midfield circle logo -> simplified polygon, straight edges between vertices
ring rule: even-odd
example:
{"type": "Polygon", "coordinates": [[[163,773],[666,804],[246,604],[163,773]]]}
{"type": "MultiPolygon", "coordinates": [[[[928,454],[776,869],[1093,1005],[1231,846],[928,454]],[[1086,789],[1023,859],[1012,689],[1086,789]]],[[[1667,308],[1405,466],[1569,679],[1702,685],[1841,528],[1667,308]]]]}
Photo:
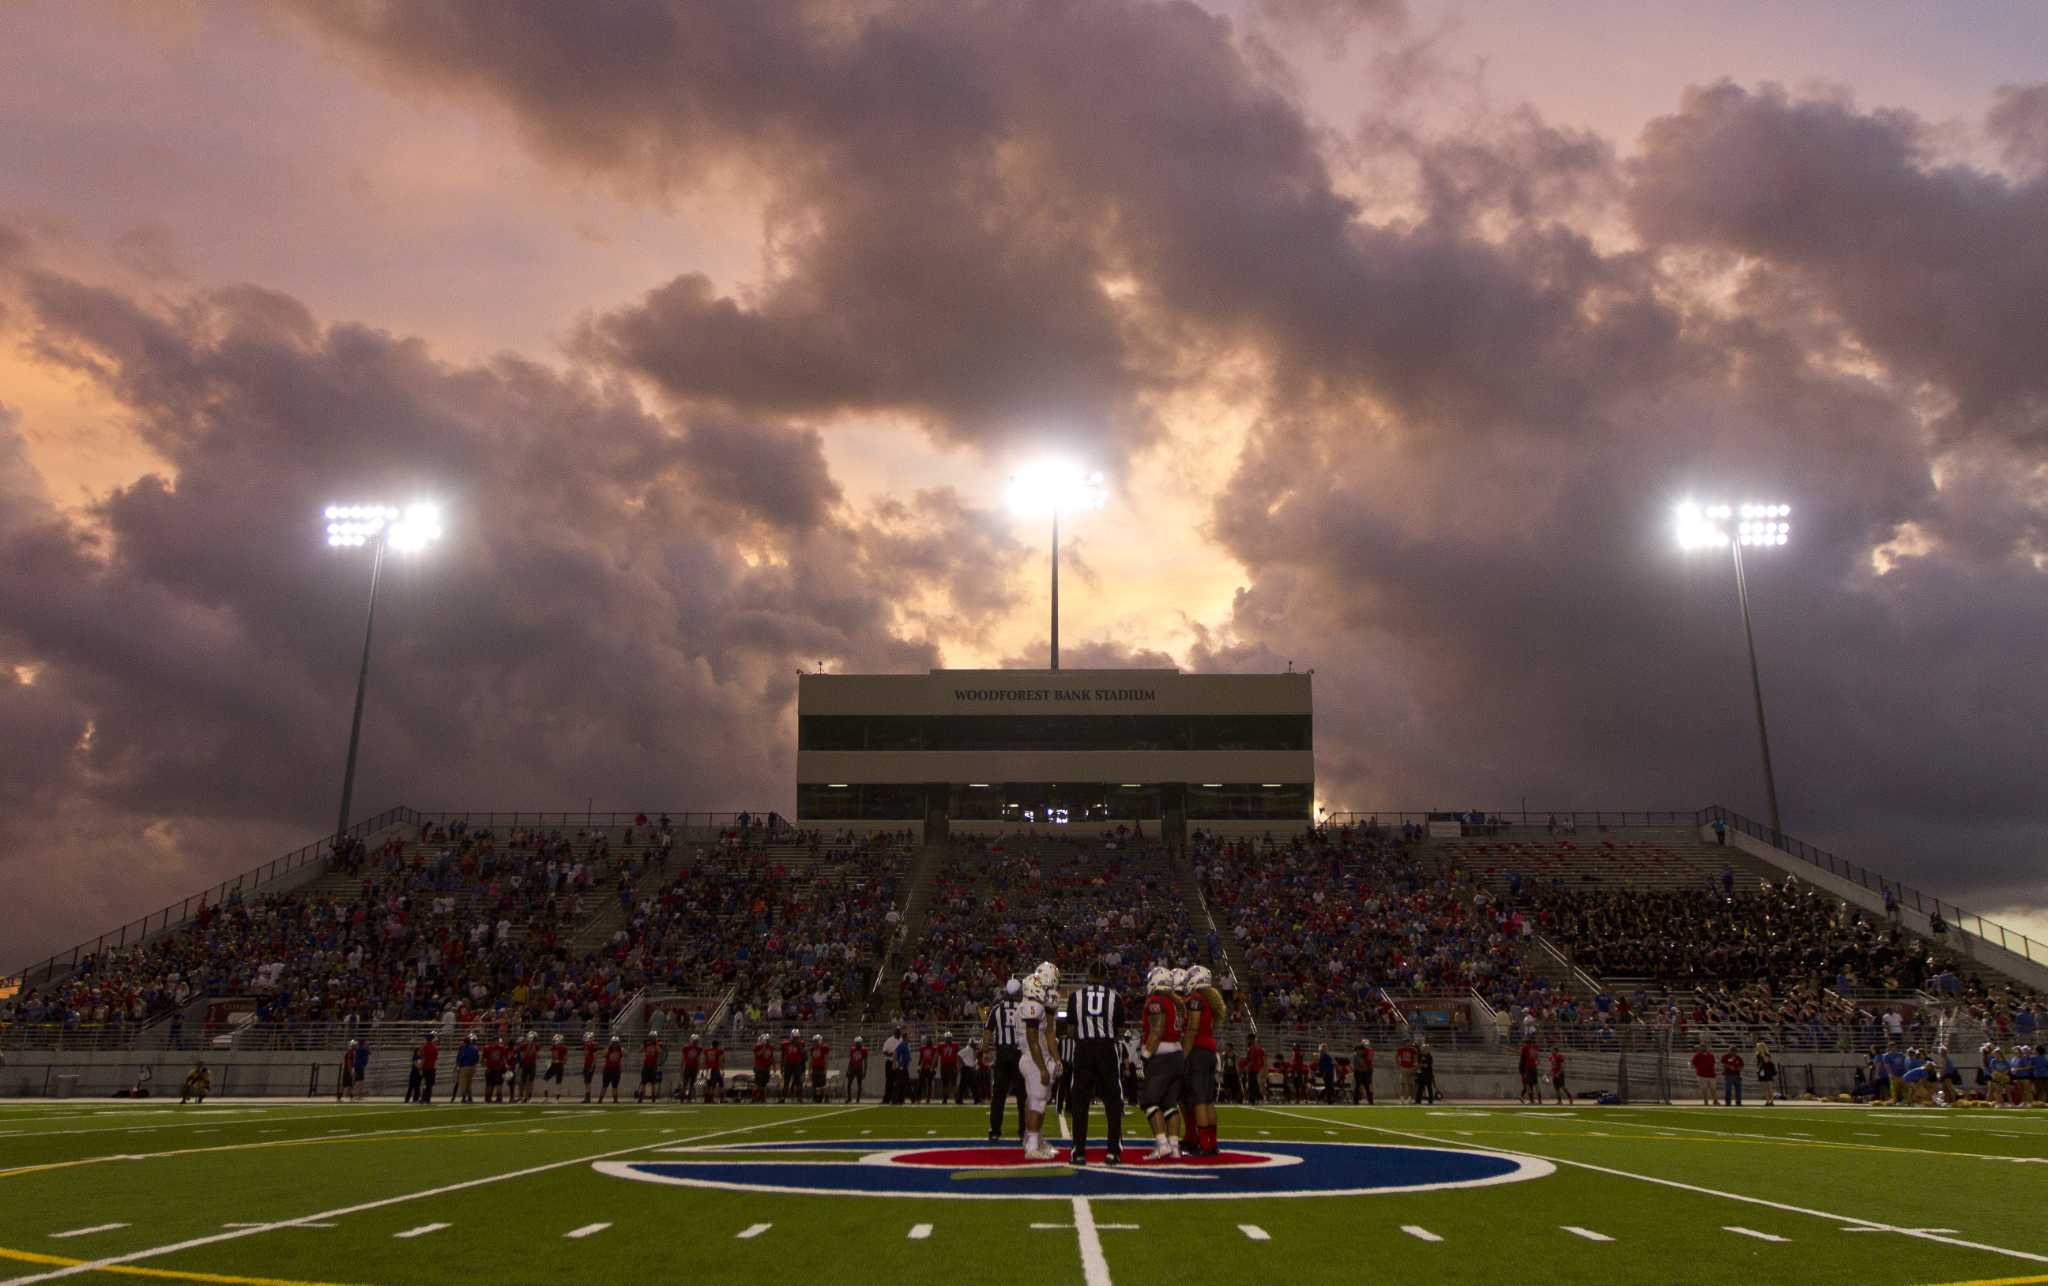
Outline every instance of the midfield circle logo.
{"type": "Polygon", "coordinates": [[[1213,1157],[1147,1164],[1138,1149],[1128,1149],[1119,1168],[1103,1165],[1101,1147],[1090,1147],[1087,1167],[1025,1160],[1020,1148],[974,1141],[929,1140],[748,1143],[670,1148],[660,1160],[598,1161],[593,1168],[615,1178],[701,1188],[824,1195],[991,1200],[1166,1200],[1375,1195],[1486,1186],[1546,1177],[1556,1168],[1541,1158],[1449,1148],[1369,1143],[1263,1141],[1256,1147],[1232,1147],[1213,1157]]]}

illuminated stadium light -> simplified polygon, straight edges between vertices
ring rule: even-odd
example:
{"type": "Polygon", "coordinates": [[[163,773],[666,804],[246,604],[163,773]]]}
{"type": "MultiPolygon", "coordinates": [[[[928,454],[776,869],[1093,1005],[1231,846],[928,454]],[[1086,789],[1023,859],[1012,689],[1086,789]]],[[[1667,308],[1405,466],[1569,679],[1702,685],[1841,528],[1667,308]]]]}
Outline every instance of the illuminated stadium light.
{"type": "Polygon", "coordinates": [[[1743,549],[1780,548],[1789,544],[1791,505],[1782,502],[1749,500],[1734,506],[1726,503],[1704,504],[1688,499],[1674,506],[1675,535],[1681,550],[1728,548],[1731,552],[1749,659],[1753,695],[1767,799],[1774,843],[1782,839],[1782,824],[1770,753],[1743,561],[1743,549]]]}
{"type": "Polygon", "coordinates": [[[372,547],[373,557],[365,634],[334,843],[338,847],[348,825],[367,682],[377,589],[386,548],[403,553],[418,553],[444,535],[439,505],[423,501],[409,504],[404,509],[384,504],[326,505],[321,513],[326,522],[327,545],[334,548],[372,547]]]}
{"type": "Polygon", "coordinates": [[[1720,504],[1704,506],[1689,500],[1676,505],[1674,513],[1676,539],[1681,549],[1724,548],[1733,543],[1754,548],[1787,545],[1790,537],[1790,504],[1746,502],[1739,506],[1720,504]]]}
{"type": "Polygon", "coordinates": [[[1059,612],[1058,608],[1059,520],[1060,513],[1102,508],[1107,501],[1107,488],[1101,471],[1090,472],[1070,460],[1048,459],[1026,466],[1011,476],[1007,490],[1007,502],[1013,512],[1023,516],[1050,517],[1052,528],[1051,553],[1051,591],[1050,670],[1059,670],[1059,612]]]}

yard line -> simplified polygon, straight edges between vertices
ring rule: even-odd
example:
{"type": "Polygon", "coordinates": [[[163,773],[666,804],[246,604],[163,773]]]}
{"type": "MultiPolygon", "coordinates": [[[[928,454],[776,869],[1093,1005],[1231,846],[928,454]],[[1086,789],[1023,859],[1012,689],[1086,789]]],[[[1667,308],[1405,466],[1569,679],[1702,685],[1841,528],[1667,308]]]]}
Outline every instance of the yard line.
{"type": "Polygon", "coordinates": [[[588,1237],[604,1230],[612,1226],[610,1222],[599,1222],[582,1226],[565,1233],[564,1237],[568,1239],[580,1239],[588,1237]]]}
{"type": "Polygon", "coordinates": [[[1748,1237],[1774,1243],[1786,1243],[1791,1239],[1739,1226],[1724,1226],[1724,1230],[1748,1237]]]}
{"type": "Polygon", "coordinates": [[[1402,1225],[1401,1231],[1422,1241],[1433,1243],[1442,1242],[1442,1237],[1426,1229],[1416,1225],[1402,1225]]]}
{"type": "Polygon", "coordinates": [[[933,1225],[928,1223],[920,1223],[912,1226],[907,1235],[907,1239],[914,1240],[928,1240],[933,1230],[933,1225]]]}
{"type": "Polygon", "coordinates": [[[1590,1241],[1601,1242],[1612,1242],[1615,1238],[1579,1226],[1563,1225],[1562,1230],[1590,1241]]]}
{"type": "Polygon", "coordinates": [[[433,1222],[393,1234],[394,1239],[409,1239],[432,1233],[446,1228],[452,1225],[445,1222],[433,1222]]]}
{"type": "MultiPolygon", "coordinates": [[[[0,1281],[0,1286],[19,1286],[100,1271],[116,1265],[147,1259],[287,1227],[294,1227],[529,1176],[650,1150],[657,1144],[639,1143],[627,1147],[543,1164],[319,1212],[293,1219],[273,1221],[251,1229],[238,1229],[76,1264],[42,1273],[20,1276],[0,1281]]],[[[775,1120],[706,1133],[682,1141],[687,1143],[745,1133],[779,1124],[775,1120]]],[[[859,1105],[813,1116],[817,1119],[870,1109],[870,1105],[859,1105]]]]}
{"type": "Polygon", "coordinates": [[[1271,1241],[1271,1236],[1264,1229],[1256,1225],[1246,1224],[1240,1224],[1237,1228],[1249,1239],[1255,1241],[1271,1241]]]}
{"type": "MultiPolygon", "coordinates": [[[[1881,1221],[1837,1214],[1655,1176],[1626,1171],[1582,1161],[1524,1152],[1523,1156],[1535,1157],[1559,1165],[1635,1180],[1718,1198],[1845,1223],[1853,1223],[1962,1248],[1978,1250],[2039,1263],[2048,1263],[2048,1256],[1885,1223],[1881,1221]]],[[[1264,1107],[1257,1109],[1275,1115],[1351,1126],[1356,1129],[1435,1144],[1442,1142],[1434,1136],[1347,1121],[1303,1115],[1278,1109],[1264,1107]]]]}
{"type": "Polygon", "coordinates": [[[1076,1196],[1072,1202],[1075,1226],[1086,1286],[1111,1286],[1111,1279],[1088,1198],[1076,1196]]]}
{"type": "Polygon", "coordinates": [[[125,1228],[131,1226],[124,1222],[112,1222],[49,1234],[52,1238],[59,1239],[77,1237],[125,1228]]]}
{"type": "Polygon", "coordinates": [[[736,1239],[753,1239],[772,1228],[772,1223],[757,1223],[750,1226],[736,1234],[736,1239]]]}

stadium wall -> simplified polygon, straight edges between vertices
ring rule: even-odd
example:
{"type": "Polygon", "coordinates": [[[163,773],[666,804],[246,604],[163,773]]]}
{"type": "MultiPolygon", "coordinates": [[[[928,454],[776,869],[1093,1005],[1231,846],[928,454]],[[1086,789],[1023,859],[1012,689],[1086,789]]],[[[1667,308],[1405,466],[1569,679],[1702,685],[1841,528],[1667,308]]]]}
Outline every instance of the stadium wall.
{"type": "MultiPolygon", "coordinates": [[[[2048,990],[2048,967],[1979,936],[1966,933],[1959,924],[1960,912],[1950,916],[1948,933],[1936,939],[1927,913],[1902,905],[1899,912],[1902,923],[1913,932],[1943,945],[1970,960],[2038,990],[2048,990]]],[[[1733,828],[1728,831],[1728,842],[1739,849],[1882,918],[1886,915],[1883,894],[1804,860],[1757,837],[1733,828]]],[[[1710,824],[1698,827],[1702,841],[1712,843],[1714,836],[1710,824]]]]}

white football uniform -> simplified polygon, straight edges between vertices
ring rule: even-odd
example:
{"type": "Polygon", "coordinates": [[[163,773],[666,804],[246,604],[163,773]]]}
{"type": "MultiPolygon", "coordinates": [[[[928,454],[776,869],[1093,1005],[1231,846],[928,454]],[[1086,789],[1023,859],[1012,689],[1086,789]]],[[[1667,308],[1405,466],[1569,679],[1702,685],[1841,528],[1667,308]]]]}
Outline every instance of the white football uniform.
{"type": "Polygon", "coordinates": [[[1041,1057],[1046,1058],[1048,1073],[1056,1051],[1055,1037],[1043,1003],[1027,995],[1016,1007],[1019,1047],[1022,1054],[1020,1065],[1024,1088],[1025,1110],[1035,1113],[1042,1112],[1049,1101],[1051,1090],[1050,1077],[1041,1074],[1031,1055],[1028,1044],[1030,1028],[1036,1023],[1041,1057]]]}

